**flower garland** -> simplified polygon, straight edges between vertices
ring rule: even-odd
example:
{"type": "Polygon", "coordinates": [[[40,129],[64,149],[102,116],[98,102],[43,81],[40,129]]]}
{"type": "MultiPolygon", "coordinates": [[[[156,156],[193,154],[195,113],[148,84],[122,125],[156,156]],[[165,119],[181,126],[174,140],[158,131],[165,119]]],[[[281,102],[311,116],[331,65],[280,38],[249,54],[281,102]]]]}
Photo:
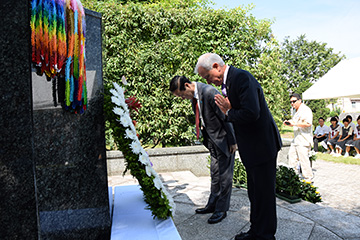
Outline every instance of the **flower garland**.
{"type": "MultiPolygon", "coordinates": [[[[159,176],[152,166],[147,153],[142,147],[140,142],[137,136],[135,127],[130,117],[130,112],[128,106],[130,100],[125,98],[123,90],[118,84],[114,82],[114,88],[109,91],[112,93],[111,100],[114,106],[112,111],[115,115],[115,122],[110,120],[111,123],[120,122],[121,126],[120,128],[113,125],[115,134],[114,138],[123,154],[126,160],[126,169],[124,173],[129,170],[132,175],[137,178],[144,194],[144,200],[148,204],[153,216],[161,219],[165,219],[170,216],[173,216],[175,209],[175,204],[171,196],[165,188],[159,176]]],[[[133,95],[130,102],[134,103],[135,99],[133,95]]]]}

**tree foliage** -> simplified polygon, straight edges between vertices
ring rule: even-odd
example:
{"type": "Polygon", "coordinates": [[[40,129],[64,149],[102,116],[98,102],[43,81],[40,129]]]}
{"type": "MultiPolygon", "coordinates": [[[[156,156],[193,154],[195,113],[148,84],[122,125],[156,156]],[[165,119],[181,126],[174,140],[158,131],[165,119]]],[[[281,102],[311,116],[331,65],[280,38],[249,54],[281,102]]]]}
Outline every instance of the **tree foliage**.
{"type": "MultiPolygon", "coordinates": [[[[334,53],[332,48],[327,47],[327,44],[314,41],[307,40],[305,35],[301,35],[297,39],[291,40],[287,36],[282,44],[281,59],[282,63],[287,67],[282,68],[282,75],[285,83],[286,82],[289,93],[295,92],[301,94],[314,84],[318,79],[324,75],[333,67],[345,57],[339,53],[334,53]]],[[[331,111],[325,107],[329,102],[326,100],[309,100],[305,103],[313,110],[313,124],[317,124],[317,119],[320,117],[327,117],[331,111]]]]}
{"type": "Polygon", "coordinates": [[[326,74],[329,70],[344,58],[338,53],[334,53],[332,48],[328,48],[326,43],[322,43],[314,41],[307,40],[305,35],[302,35],[293,41],[287,36],[282,44],[282,62],[288,67],[283,69],[283,75],[287,78],[288,89],[291,91],[295,91],[300,89],[303,82],[315,83],[320,77],[326,74]]]}
{"type": "Polygon", "coordinates": [[[283,66],[280,61],[280,52],[276,42],[271,36],[270,22],[265,20],[258,20],[250,13],[248,8],[223,9],[217,10],[206,7],[203,1],[161,1],[149,4],[130,3],[123,5],[116,1],[96,2],[88,0],[83,4],[91,9],[102,13],[104,30],[103,56],[105,85],[109,85],[113,80],[121,84],[121,76],[125,76],[129,84],[125,87],[130,95],[136,95],[143,106],[136,116],[138,132],[143,143],[151,145],[190,145],[195,138],[193,132],[194,119],[190,102],[173,97],[168,90],[169,82],[174,75],[185,75],[193,81],[204,81],[194,74],[193,70],[199,56],[206,52],[214,52],[222,56],[227,64],[250,71],[261,83],[270,109],[280,127],[287,94],[279,70],[283,66]]]}

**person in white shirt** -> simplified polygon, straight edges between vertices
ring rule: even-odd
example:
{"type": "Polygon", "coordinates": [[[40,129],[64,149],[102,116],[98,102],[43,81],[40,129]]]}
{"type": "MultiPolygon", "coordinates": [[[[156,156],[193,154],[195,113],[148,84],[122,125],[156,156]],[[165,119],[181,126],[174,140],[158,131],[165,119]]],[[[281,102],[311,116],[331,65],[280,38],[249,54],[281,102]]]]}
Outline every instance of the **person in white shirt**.
{"type": "Polygon", "coordinates": [[[325,125],[324,122],[325,122],[324,118],[320,117],[318,120],[319,124],[319,126],[317,126],[314,132],[313,143],[314,141],[314,151],[317,152],[318,152],[318,143],[322,142],[322,141],[327,139],[330,131],[330,127],[325,125]]]}
{"type": "Polygon", "coordinates": [[[284,125],[293,126],[294,132],[294,138],[291,144],[288,155],[290,167],[294,168],[294,170],[300,172],[298,165],[300,165],[302,176],[305,180],[311,181],[313,177],[313,174],[309,158],[309,153],[313,142],[312,131],[312,127],[313,115],[311,109],[303,103],[300,95],[294,92],[290,97],[290,104],[296,111],[293,116],[291,120],[284,121],[284,125]]]}
{"type": "Polygon", "coordinates": [[[347,157],[351,147],[354,147],[356,151],[357,155],[356,153],[355,158],[360,159],[360,114],[357,119],[357,123],[354,129],[354,135],[353,139],[346,144],[346,149],[347,157]]]}

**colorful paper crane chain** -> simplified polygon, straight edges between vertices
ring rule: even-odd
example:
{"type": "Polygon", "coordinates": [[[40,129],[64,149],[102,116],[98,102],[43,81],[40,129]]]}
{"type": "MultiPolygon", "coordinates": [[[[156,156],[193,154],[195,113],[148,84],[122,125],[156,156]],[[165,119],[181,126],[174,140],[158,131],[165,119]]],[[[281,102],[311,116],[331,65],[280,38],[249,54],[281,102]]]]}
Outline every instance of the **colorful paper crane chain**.
{"type": "Polygon", "coordinates": [[[65,78],[65,109],[82,113],[87,108],[87,101],[85,53],[85,34],[86,28],[84,8],[79,0],[31,0],[32,11],[30,24],[31,26],[32,61],[39,75],[45,74],[48,78],[54,78],[57,76],[61,76],[65,78]]]}

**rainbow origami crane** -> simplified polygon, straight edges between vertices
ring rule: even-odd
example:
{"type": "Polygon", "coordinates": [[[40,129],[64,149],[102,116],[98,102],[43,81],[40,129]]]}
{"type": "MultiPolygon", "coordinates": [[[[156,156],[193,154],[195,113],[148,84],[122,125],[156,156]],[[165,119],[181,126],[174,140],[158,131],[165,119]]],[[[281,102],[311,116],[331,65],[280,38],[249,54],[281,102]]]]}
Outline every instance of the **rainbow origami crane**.
{"type": "Polygon", "coordinates": [[[32,61],[34,66],[37,70],[37,73],[42,76],[44,72],[48,79],[52,79],[60,77],[65,79],[65,98],[63,106],[68,110],[78,113],[82,113],[86,110],[87,104],[86,73],[85,36],[86,28],[84,8],[79,0],[31,0],[31,19],[30,23],[31,29],[32,61]]]}

